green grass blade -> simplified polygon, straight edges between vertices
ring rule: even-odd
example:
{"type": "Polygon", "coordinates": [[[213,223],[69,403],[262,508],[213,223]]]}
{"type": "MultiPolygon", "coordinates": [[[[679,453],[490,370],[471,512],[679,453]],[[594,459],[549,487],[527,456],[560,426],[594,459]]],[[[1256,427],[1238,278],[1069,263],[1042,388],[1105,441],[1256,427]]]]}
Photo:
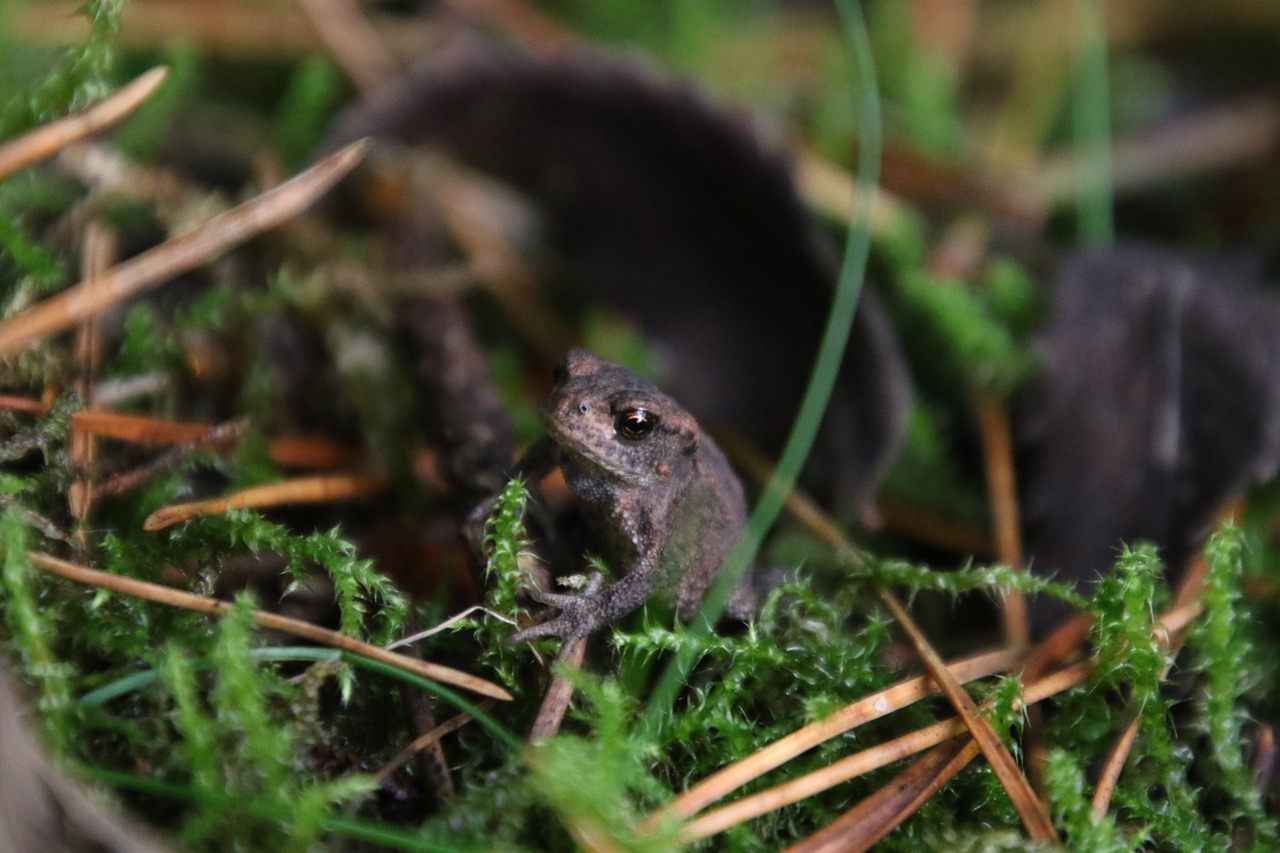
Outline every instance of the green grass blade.
{"type": "Polygon", "coordinates": [[[1082,242],[1089,245],[1110,245],[1114,239],[1109,80],[1105,18],[1101,0],[1075,0],[1077,27],[1073,68],[1072,125],[1076,151],[1077,187],[1076,209],[1077,231],[1082,242]]]}
{"type": "Polygon", "coordinates": [[[836,289],[815,364],[791,432],[775,472],[750,517],[745,532],[731,552],[719,578],[708,594],[692,628],[693,636],[667,668],[655,690],[646,711],[646,724],[652,725],[668,713],[681,686],[733,590],[777,518],[812,447],[840,367],[863,282],[869,250],[871,218],[881,159],[881,122],[879,97],[871,46],[860,7],[855,0],[835,0],[849,41],[858,83],[855,100],[859,131],[858,189],[836,289]]]}

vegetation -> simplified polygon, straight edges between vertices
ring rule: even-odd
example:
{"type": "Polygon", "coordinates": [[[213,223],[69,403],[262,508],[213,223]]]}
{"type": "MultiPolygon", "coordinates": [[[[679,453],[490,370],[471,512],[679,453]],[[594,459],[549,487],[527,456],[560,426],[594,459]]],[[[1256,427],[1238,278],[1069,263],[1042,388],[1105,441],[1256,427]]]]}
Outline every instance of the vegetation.
{"type": "MultiPolygon", "coordinates": [[[[1260,773],[1280,707],[1280,512],[1275,484],[1262,487],[1207,541],[1203,590],[1187,599],[1169,586],[1154,548],[1131,542],[1091,594],[1013,569],[1001,555],[962,553],[913,529],[853,534],[857,549],[781,511],[787,482],[800,471],[824,404],[822,367],[743,559],[800,568],[747,627],[684,626],[657,600],[598,639],[583,668],[554,665],[577,693],[562,733],[535,747],[522,742],[544,696],[555,642],[507,646],[538,556],[525,483],[514,481],[498,496],[483,535],[490,557],[482,591],[468,596],[463,548],[421,532],[453,513],[426,458],[420,383],[395,336],[396,303],[372,287],[385,245],[322,225],[309,213],[114,310],[0,354],[0,669],[26,684],[46,747],[70,772],[114,790],[129,812],[189,850],[778,850],[813,834],[886,787],[910,762],[885,760],[838,784],[715,830],[694,828],[726,800],[683,811],[682,792],[803,727],[821,722],[921,672],[881,594],[895,589],[947,657],[1003,644],[997,624],[1006,597],[1037,592],[1092,614],[1079,678],[1031,709],[1007,664],[967,686],[986,719],[1038,784],[1061,842],[1070,850],[1273,850],[1280,842],[1273,780],[1260,773]],[[428,661],[486,680],[489,694],[263,627],[258,611],[291,611],[376,647],[439,624],[417,647],[428,661]],[[234,602],[219,618],[50,575],[43,553],[121,576],[234,602]],[[158,509],[301,478],[308,467],[322,496],[288,508],[233,506],[151,530],[158,509]],[[398,756],[423,730],[405,700],[430,695],[455,794],[434,790],[427,763],[398,756]],[[1116,744],[1130,724],[1137,732],[1108,799],[1094,800],[1116,744]],[[85,420],[89,394],[132,421],[116,433],[85,420]]],[[[1242,234],[1268,267],[1280,256],[1280,197],[1256,189],[1248,209],[1224,209],[1223,195],[1278,167],[1275,158],[1228,164],[1208,178],[1178,168],[1116,202],[1112,183],[1054,186],[1049,152],[1070,152],[1112,174],[1105,139],[1148,127],[1143,105],[1204,91],[1271,74],[1280,18],[1263,11],[1250,31],[1241,0],[1193,38],[1175,11],[1155,18],[1206,53],[1245,43],[1222,78],[1165,56],[1160,34],[1135,30],[1108,51],[1100,3],[1080,0],[1081,38],[1048,40],[1053,3],[1028,3],[997,27],[981,4],[946,0],[991,31],[991,61],[919,20],[941,4],[885,0],[818,10],[809,4],[559,1],[536,13],[573,37],[646,50],[728,99],[749,102],[839,168],[869,179],[882,114],[893,218],[828,216],[822,226],[849,239],[837,310],[852,311],[865,265],[878,280],[917,381],[916,412],[887,494],[982,540],[993,523],[977,411],[983,400],[1014,408],[1037,371],[1043,249],[1126,236],[1185,241],[1216,250],[1242,234]],[[996,175],[1037,162],[1047,177],[1020,196],[996,175]],[[914,186],[900,175],[902,162],[933,168],[934,187],[914,186]],[[950,264],[948,245],[981,259],[950,264]]],[[[75,47],[54,50],[32,37],[55,3],[0,6],[1,139],[10,139],[97,101],[157,62],[170,66],[168,81],[94,151],[128,155],[136,180],[108,186],[109,170],[67,156],[0,181],[0,312],[10,330],[31,307],[89,275],[105,238],[109,265],[207,220],[308,165],[351,86],[321,44],[276,56],[208,34],[127,39],[126,0],[88,0],[80,13],[88,28],[75,47]]],[[[979,755],[880,841],[877,850],[1023,850],[1031,845],[1006,786],[979,755]]],[[[735,791],[730,800],[800,779],[953,716],[952,704],[935,695],[832,735],[735,791]]],[[[516,344],[497,342],[489,357],[524,439],[538,429],[528,407],[537,396],[516,344]]],[[[648,354],[642,335],[591,312],[580,338],[608,338],[639,361],[648,354]]],[[[234,16],[302,14],[291,5],[229,3],[210,18],[234,34],[234,16]]],[[[418,20],[420,3],[369,7],[378,23],[418,20]]],[[[823,363],[834,371],[849,316],[836,314],[823,363]]],[[[497,329],[517,327],[495,299],[476,311],[497,329]]],[[[501,19],[487,22],[516,40],[534,37],[501,19]]]]}

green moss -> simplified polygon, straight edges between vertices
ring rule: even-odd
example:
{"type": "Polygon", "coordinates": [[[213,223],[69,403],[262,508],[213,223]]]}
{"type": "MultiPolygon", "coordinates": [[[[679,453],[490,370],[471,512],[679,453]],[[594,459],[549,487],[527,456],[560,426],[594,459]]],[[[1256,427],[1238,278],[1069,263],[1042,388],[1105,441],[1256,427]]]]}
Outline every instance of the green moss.
{"type": "Polygon", "coordinates": [[[289,170],[301,168],[310,158],[326,134],[335,112],[347,93],[342,76],[329,60],[318,57],[308,57],[297,66],[280,101],[275,125],[276,143],[282,161],[289,170]]]}
{"type": "Polygon", "coordinates": [[[89,36],[83,46],[65,50],[34,88],[14,94],[0,112],[0,139],[6,139],[26,131],[43,122],[60,117],[68,111],[82,108],[106,94],[115,53],[114,39],[120,25],[125,0],[89,0],[78,10],[89,22],[89,36]]]}

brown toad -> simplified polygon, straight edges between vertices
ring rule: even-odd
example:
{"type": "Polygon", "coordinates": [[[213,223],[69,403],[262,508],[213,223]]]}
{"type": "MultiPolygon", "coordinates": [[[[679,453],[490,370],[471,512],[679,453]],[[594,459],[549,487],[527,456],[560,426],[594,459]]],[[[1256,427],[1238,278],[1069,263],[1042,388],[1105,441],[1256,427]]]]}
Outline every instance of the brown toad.
{"type": "MultiPolygon", "coordinates": [[[[597,573],[581,595],[539,593],[537,599],[562,610],[555,619],[517,632],[512,642],[555,636],[572,639],[586,636],[637,609],[654,591],[673,593],[679,618],[691,620],[747,520],[743,487],[720,449],[678,403],[627,369],[599,359],[582,349],[573,349],[558,369],[555,387],[542,409],[542,417],[549,435],[530,450],[520,467],[527,476],[537,480],[557,464],[581,507],[607,563],[622,576],[606,587],[597,573]]],[[[743,619],[754,611],[758,594],[743,582],[730,600],[729,613],[743,619]]]]}

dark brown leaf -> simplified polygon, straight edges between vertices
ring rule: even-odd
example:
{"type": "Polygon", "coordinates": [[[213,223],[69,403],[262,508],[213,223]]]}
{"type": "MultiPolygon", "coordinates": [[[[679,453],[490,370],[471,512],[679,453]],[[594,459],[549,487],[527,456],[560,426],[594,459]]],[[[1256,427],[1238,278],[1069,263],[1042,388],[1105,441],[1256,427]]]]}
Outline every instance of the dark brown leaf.
{"type": "MultiPolygon", "coordinates": [[[[550,238],[560,253],[557,277],[568,296],[603,302],[636,320],[660,344],[666,365],[662,384],[704,423],[744,433],[773,453],[780,448],[797,406],[824,323],[835,275],[832,252],[820,242],[783,159],[763,146],[746,121],[710,104],[690,88],[662,81],[653,69],[573,48],[550,59],[464,40],[432,54],[395,84],[346,112],[330,145],[365,134],[439,147],[471,165],[492,173],[532,196],[548,215],[550,238]]],[[[910,395],[905,364],[873,293],[864,294],[827,426],[825,488],[867,512],[883,467],[897,447],[910,395]]]]}
{"type": "MultiPolygon", "coordinates": [[[[1024,420],[1024,434],[1032,446],[1027,487],[1028,548],[1035,571],[1087,583],[1111,567],[1123,542],[1154,541],[1175,577],[1204,537],[1221,502],[1273,475],[1280,460],[1280,297],[1238,270],[1195,263],[1173,252],[1131,247],[1079,255],[1062,266],[1053,292],[1051,318],[1042,338],[1046,361],[1038,393],[1024,420]]],[[[1050,605],[1037,603],[1041,628],[1056,620],[1050,605]]]]}

